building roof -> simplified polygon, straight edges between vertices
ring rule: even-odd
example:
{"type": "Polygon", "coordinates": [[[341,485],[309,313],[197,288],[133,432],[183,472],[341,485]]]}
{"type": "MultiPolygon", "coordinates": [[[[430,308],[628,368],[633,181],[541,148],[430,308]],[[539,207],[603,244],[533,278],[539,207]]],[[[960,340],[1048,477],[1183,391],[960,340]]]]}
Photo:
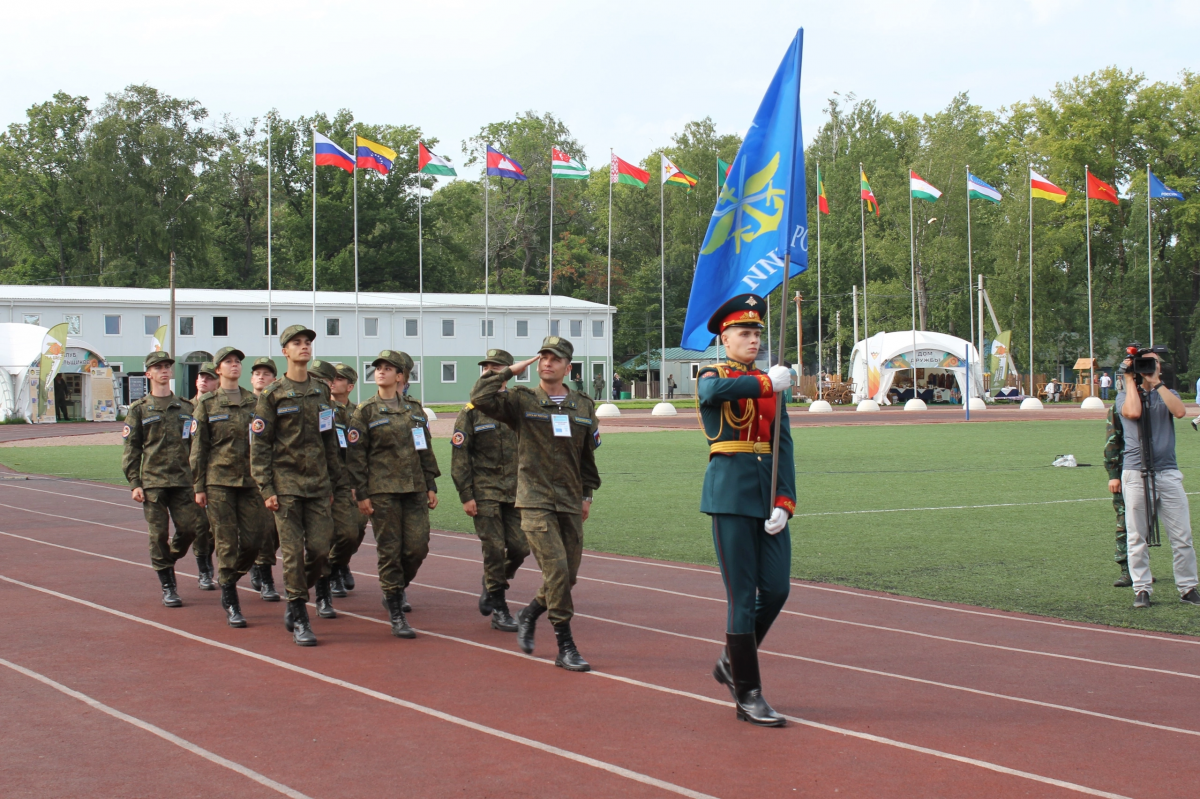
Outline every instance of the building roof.
{"type": "MultiPolygon", "coordinates": [[[[170,289],[91,286],[1,285],[0,295],[16,302],[75,302],[101,304],[143,304],[151,306],[169,305],[170,289]]],[[[263,308],[268,304],[268,291],[262,290],[176,288],[176,306],[213,306],[263,308]]],[[[421,295],[415,293],[365,292],[358,293],[359,308],[396,309],[417,309],[422,304],[421,295]]],[[[431,310],[476,310],[485,307],[485,294],[424,293],[423,306],[431,310]]],[[[544,295],[490,294],[487,298],[488,306],[499,311],[548,311],[552,299],[544,295]]],[[[273,290],[270,294],[271,305],[283,308],[312,307],[313,292],[273,290]]],[[[568,311],[602,312],[615,309],[601,304],[559,295],[553,297],[553,308],[568,311]]],[[[316,291],[316,304],[321,307],[355,307],[355,292],[316,291]]]]}

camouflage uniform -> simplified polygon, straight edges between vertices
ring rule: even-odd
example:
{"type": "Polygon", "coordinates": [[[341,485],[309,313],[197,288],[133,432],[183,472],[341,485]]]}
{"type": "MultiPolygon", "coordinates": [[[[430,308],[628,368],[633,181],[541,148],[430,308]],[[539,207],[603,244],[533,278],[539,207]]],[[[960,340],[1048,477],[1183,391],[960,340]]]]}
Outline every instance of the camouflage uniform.
{"type": "MultiPolygon", "coordinates": [[[[1125,445],[1122,425],[1115,422],[1114,407],[1108,409],[1106,425],[1106,442],[1104,452],[1104,465],[1110,480],[1121,480],[1125,445]]],[[[1127,534],[1125,519],[1125,505],[1122,492],[1112,494],[1113,507],[1116,517],[1116,543],[1114,559],[1120,566],[1124,576],[1128,571],[1127,534]]]]}
{"type": "MultiPolygon", "coordinates": [[[[263,516],[263,526],[260,550],[255,562],[255,566],[263,566],[272,567],[278,562],[276,554],[279,548],[279,540],[274,518],[270,512],[266,512],[263,516]]],[[[277,376],[277,367],[272,358],[265,356],[256,359],[251,367],[251,371],[259,367],[267,367],[277,376]]]]}
{"type": "MultiPolygon", "coordinates": [[[[211,572],[211,559],[215,550],[214,537],[209,519],[206,513],[202,513],[200,517],[201,521],[193,546],[193,550],[196,556],[202,572],[211,572]]],[[[210,362],[203,362],[198,371],[214,380],[219,380],[214,363],[210,362]]],[[[203,398],[209,396],[211,392],[197,395],[192,401],[193,406],[197,405],[203,398]]],[[[208,576],[211,583],[211,575],[202,575],[202,583],[204,576],[208,576]]]]}

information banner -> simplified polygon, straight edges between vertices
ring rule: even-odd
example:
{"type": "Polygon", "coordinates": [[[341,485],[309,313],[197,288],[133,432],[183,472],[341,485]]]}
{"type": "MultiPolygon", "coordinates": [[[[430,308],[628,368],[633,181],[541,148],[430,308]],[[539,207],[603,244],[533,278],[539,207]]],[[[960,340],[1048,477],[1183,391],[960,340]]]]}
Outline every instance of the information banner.
{"type": "Polygon", "coordinates": [[[108,367],[94,367],[90,370],[91,380],[92,421],[116,421],[117,413],[112,369],[108,367]]]}

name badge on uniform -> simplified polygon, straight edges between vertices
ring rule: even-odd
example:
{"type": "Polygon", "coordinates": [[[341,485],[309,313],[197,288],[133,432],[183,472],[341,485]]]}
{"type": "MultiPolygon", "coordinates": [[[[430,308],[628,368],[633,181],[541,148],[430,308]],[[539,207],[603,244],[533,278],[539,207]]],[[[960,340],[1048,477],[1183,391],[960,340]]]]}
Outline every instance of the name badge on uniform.
{"type": "Polygon", "coordinates": [[[320,411],[319,416],[319,432],[326,432],[334,428],[334,411],[331,409],[325,409],[320,411]]]}
{"type": "Polygon", "coordinates": [[[180,417],[182,421],[182,438],[185,440],[189,439],[194,431],[193,428],[195,422],[185,415],[181,415],[180,417]]]}
{"type": "Polygon", "coordinates": [[[569,424],[569,416],[566,414],[552,414],[551,417],[553,428],[553,433],[555,437],[571,437],[571,432],[569,424]]]}
{"type": "Polygon", "coordinates": [[[347,448],[347,442],[345,433],[343,429],[339,427],[337,430],[338,441],[341,448],[347,448]]]}
{"type": "Polygon", "coordinates": [[[428,446],[424,428],[420,427],[414,427],[412,431],[415,449],[419,451],[427,450],[428,446]]]}

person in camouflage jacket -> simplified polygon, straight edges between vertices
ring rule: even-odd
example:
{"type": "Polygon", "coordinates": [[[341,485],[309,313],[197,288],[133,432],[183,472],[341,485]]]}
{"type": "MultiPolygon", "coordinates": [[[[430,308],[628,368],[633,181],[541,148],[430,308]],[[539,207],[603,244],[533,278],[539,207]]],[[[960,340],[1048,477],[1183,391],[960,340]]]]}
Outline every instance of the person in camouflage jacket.
{"type": "Polygon", "coordinates": [[[1113,583],[1114,587],[1131,587],[1133,583],[1128,567],[1127,534],[1125,519],[1125,505],[1121,487],[1121,477],[1125,445],[1122,425],[1115,423],[1114,416],[1115,406],[1108,409],[1106,424],[1106,442],[1104,450],[1104,464],[1109,479],[1108,488],[1112,495],[1113,506],[1116,517],[1116,529],[1114,558],[1121,571],[1119,578],[1113,583]]]}

